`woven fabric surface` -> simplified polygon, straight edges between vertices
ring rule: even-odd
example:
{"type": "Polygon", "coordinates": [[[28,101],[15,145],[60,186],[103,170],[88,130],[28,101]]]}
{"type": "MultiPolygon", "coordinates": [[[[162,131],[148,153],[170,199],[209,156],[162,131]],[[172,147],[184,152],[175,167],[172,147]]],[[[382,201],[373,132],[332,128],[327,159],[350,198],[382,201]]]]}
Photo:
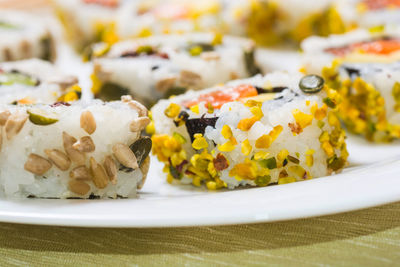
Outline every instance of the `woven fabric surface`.
{"type": "Polygon", "coordinates": [[[330,265],[337,266],[394,266],[400,263],[400,202],[379,207],[342,214],[292,221],[249,225],[154,229],[120,229],[56,227],[8,224],[0,224],[0,266],[18,265],[31,266],[55,265],[60,266],[162,266],[202,266],[206,265],[235,266],[259,266],[269,264],[273,265],[298,266],[330,265]]]}

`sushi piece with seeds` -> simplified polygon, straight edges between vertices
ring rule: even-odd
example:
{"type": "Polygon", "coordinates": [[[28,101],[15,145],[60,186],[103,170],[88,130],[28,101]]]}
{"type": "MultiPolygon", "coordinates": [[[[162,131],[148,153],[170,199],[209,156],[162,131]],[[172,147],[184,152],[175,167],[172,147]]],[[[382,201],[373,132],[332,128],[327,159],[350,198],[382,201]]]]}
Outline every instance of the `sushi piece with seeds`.
{"type": "Polygon", "coordinates": [[[345,134],[335,113],[336,110],[325,103],[327,99],[338,101],[336,92],[328,88],[320,76],[304,76],[277,72],[263,76],[259,75],[248,79],[232,81],[226,84],[199,91],[191,91],[168,100],[162,100],[151,109],[155,133],[152,137],[153,145],[153,152],[165,165],[164,169],[167,173],[167,181],[171,183],[192,184],[196,186],[204,185],[211,190],[226,188],[232,189],[241,186],[263,186],[301,181],[340,172],[346,165],[348,156],[345,140],[345,134]]]}
{"type": "Polygon", "coordinates": [[[212,34],[200,33],[198,34],[170,35],[164,35],[130,41],[118,42],[105,51],[102,44],[93,47],[92,57],[94,66],[92,78],[93,82],[93,91],[95,95],[103,99],[110,99],[119,98],[121,94],[130,94],[149,106],[159,99],[183,93],[190,89],[196,90],[236,78],[245,78],[257,74],[259,70],[254,58],[255,44],[250,40],[212,34]],[[214,54],[213,58],[208,57],[210,53],[214,54]]]}
{"type": "Polygon", "coordinates": [[[0,128],[1,143],[0,156],[0,195],[7,197],[20,198],[33,197],[44,198],[102,198],[135,197],[137,188],[143,186],[144,178],[147,174],[149,161],[149,155],[152,145],[151,139],[140,134],[147,125],[141,124],[133,132],[130,125],[145,115],[146,111],[135,101],[125,97],[123,101],[115,101],[106,103],[99,100],[84,102],[78,101],[70,103],[51,105],[46,104],[24,105],[0,105],[0,113],[4,126],[0,128]],[[95,131],[89,131],[85,124],[81,125],[81,115],[89,113],[96,126],[95,131]]]}
{"type": "MultiPolygon", "coordinates": [[[[39,59],[29,59],[20,61],[0,63],[0,103],[7,104],[25,104],[46,103],[51,104],[58,101],[74,101],[79,99],[81,95],[80,88],[75,85],[79,82],[75,76],[65,74],[50,63],[39,59]]],[[[32,111],[31,119],[39,119],[32,111]]]]}
{"type": "Polygon", "coordinates": [[[20,60],[24,59],[37,58],[49,61],[54,61],[56,57],[55,45],[53,40],[53,36],[43,21],[32,15],[23,12],[6,10],[0,10],[0,62],[20,60]]]}

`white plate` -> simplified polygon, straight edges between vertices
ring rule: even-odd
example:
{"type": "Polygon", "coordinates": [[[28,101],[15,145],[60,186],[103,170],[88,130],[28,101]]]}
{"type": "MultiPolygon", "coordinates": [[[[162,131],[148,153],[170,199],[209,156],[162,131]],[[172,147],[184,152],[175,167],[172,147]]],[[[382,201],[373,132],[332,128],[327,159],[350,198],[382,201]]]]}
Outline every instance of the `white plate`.
{"type": "MultiPolygon", "coordinates": [[[[37,199],[15,200],[0,200],[0,221],[5,222],[51,225],[97,227],[167,227],[213,225],[265,222],[302,218],[336,213],[370,207],[400,200],[400,143],[385,145],[372,145],[360,138],[350,137],[347,142],[350,153],[350,168],[346,169],[343,174],[291,184],[251,189],[241,189],[233,191],[211,192],[186,186],[177,187],[168,185],[165,181],[165,175],[161,172],[162,166],[157,160],[153,158],[147,182],[137,199],[103,200],[43,200],[37,199]]],[[[272,52],[266,50],[259,53],[260,57],[268,57],[269,61],[264,61],[263,69],[270,69],[279,67],[293,70],[298,67],[298,53],[287,54],[286,51],[272,52]],[[284,57],[285,66],[281,64],[284,57]]],[[[90,72],[90,66],[79,64],[77,59],[68,48],[64,47],[58,64],[70,72],[79,74],[83,85],[87,88],[90,83],[86,78],[90,72]]]]}

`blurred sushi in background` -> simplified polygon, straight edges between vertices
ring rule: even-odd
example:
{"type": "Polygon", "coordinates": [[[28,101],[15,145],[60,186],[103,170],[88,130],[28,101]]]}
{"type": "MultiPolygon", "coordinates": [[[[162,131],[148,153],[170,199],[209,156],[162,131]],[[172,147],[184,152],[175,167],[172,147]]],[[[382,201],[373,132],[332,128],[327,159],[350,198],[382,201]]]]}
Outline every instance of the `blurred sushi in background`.
{"type": "Polygon", "coordinates": [[[344,132],[334,111],[336,107],[330,103],[338,103],[337,93],[327,87],[321,77],[314,75],[303,77],[299,74],[291,74],[276,72],[263,76],[259,75],[249,79],[232,81],[226,84],[199,91],[190,91],[183,95],[160,101],[151,109],[153,122],[151,126],[155,132],[153,136],[153,151],[160,161],[164,163],[164,169],[169,183],[192,184],[199,187],[204,183],[209,190],[227,188],[232,189],[239,186],[266,186],[272,184],[283,184],[315,178],[339,172],[347,163],[347,152],[344,132]]]}
{"type": "Polygon", "coordinates": [[[18,61],[0,63],[0,103],[6,104],[25,105],[41,103],[46,103],[51,104],[58,101],[74,101],[80,98],[81,94],[79,86],[77,86],[78,80],[75,76],[65,74],[49,62],[37,59],[29,59],[18,61]]]}
{"type": "Polygon", "coordinates": [[[339,93],[342,98],[338,111],[339,116],[343,121],[349,131],[365,136],[369,141],[389,141],[400,138],[400,123],[398,113],[400,109],[400,85],[399,81],[400,43],[400,28],[393,26],[375,27],[369,30],[363,29],[356,30],[342,35],[334,35],[327,38],[311,37],[303,42],[302,47],[304,51],[304,70],[308,73],[321,73],[328,85],[339,93]]]}
{"type": "Polygon", "coordinates": [[[82,52],[89,45],[96,42],[104,41],[112,43],[118,40],[115,31],[115,20],[119,11],[120,4],[120,0],[70,0],[66,1],[62,0],[53,0],[56,14],[64,27],[67,39],[78,51],[82,52]]]}
{"type": "Polygon", "coordinates": [[[122,39],[137,37],[144,37],[152,35],[195,32],[202,31],[218,31],[221,23],[219,16],[222,6],[220,0],[205,0],[201,1],[179,0],[137,0],[135,1],[125,1],[121,8],[117,18],[118,34],[122,39]]]}
{"type": "Polygon", "coordinates": [[[400,1],[396,0],[337,0],[337,9],[341,16],[341,17],[345,24],[350,25],[354,27],[368,28],[383,25],[391,25],[400,23],[400,1]]]}
{"type": "Polygon", "coordinates": [[[24,59],[37,58],[49,61],[53,61],[56,57],[56,53],[53,35],[51,33],[43,21],[36,17],[27,13],[9,10],[0,10],[0,62],[8,61],[12,61],[24,59]]]}
{"type": "Polygon", "coordinates": [[[252,40],[209,33],[194,33],[196,34],[172,35],[163,35],[129,41],[120,42],[110,46],[103,44],[94,45],[91,55],[93,59],[94,71],[92,76],[93,82],[93,91],[95,95],[103,99],[112,99],[119,98],[121,94],[130,94],[140,101],[149,105],[153,104],[159,99],[183,93],[191,88],[195,90],[226,82],[232,79],[247,78],[260,72],[254,58],[255,45],[252,40]]]}
{"type": "Polygon", "coordinates": [[[226,1],[222,16],[228,31],[232,34],[244,35],[251,38],[261,45],[271,46],[272,45],[280,45],[286,43],[292,43],[297,44],[305,38],[312,35],[326,36],[330,34],[338,33],[342,33],[346,31],[346,26],[343,22],[332,0],[312,1],[286,0],[277,1],[275,0],[253,0],[251,1],[243,0],[226,1]]]}

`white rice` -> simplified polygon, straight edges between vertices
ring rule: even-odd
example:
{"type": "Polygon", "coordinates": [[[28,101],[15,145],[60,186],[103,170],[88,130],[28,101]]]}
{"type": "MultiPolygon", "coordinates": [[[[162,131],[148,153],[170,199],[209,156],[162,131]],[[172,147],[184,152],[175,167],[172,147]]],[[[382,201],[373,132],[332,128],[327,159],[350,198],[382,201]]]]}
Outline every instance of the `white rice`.
{"type": "MultiPolygon", "coordinates": [[[[69,106],[61,105],[53,107],[46,105],[37,105],[33,107],[56,114],[58,122],[48,125],[36,125],[28,119],[18,134],[11,138],[6,138],[7,134],[6,127],[1,127],[1,133],[3,140],[0,155],[0,194],[10,197],[21,198],[32,196],[42,198],[69,198],[73,197],[86,198],[93,196],[102,198],[135,197],[137,184],[140,183],[147,170],[138,168],[128,173],[118,171],[116,185],[109,182],[105,188],[101,189],[96,187],[91,179],[85,181],[90,187],[89,191],[83,195],[72,192],[69,187],[70,177],[70,171],[77,166],[75,162],[64,172],[54,165],[43,175],[36,175],[23,168],[31,152],[47,159],[44,149],[57,149],[64,152],[62,133],[66,132],[78,140],[89,134],[80,126],[80,117],[83,111],[89,111],[93,114],[96,124],[96,129],[90,136],[95,145],[95,151],[86,153],[86,165],[89,169],[89,158],[93,157],[101,165],[107,155],[111,155],[116,163],[112,148],[117,143],[130,145],[140,138],[140,131],[132,132],[129,125],[139,118],[139,113],[144,111],[132,108],[129,100],[124,102],[119,101],[106,103],[96,100],[90,103],[84,103],[74,102],[69,106]]],[[[23,116],[32,106],[10,106],[2,105],[0,108],[2,112],[7,110],[13,114],[19,114],[23,116]]]]}

